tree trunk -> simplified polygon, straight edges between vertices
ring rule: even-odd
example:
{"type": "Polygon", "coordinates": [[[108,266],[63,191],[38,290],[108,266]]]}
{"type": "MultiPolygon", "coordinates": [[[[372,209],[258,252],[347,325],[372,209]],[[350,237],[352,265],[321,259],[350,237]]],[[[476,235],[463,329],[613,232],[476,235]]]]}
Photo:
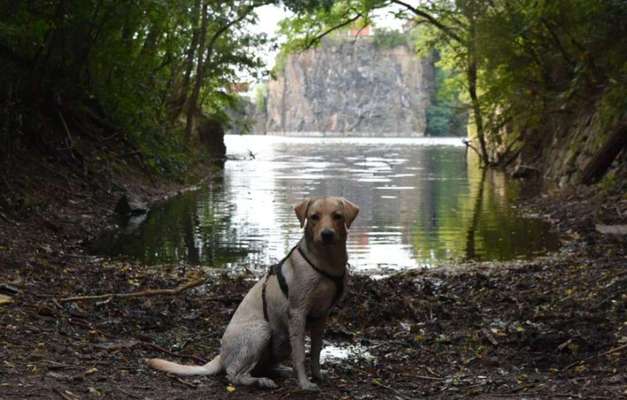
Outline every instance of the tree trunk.
{"type": "Polygon", "coordinates": [[[468,83],[468,90],[471,100],[474,119],[477,131],[477,136],[479,140],[481,153],[480,157],[483,164],[488,165],[490,164],[485,138],[484,126],[480,104],[477,92],[477,69],[476,42],[476,22],[473,15],[468,16],[469,24],[469,36],[467,45],[468,55],[467,77],[468,83]]]}
{"type": "Polygon", "coordinates": [[[589,185],[598,182],[605,174],[613,162],[623,149],[624,150],[627,146],[627,120],[622,120],[610,135],[608,139],[585,167],[582,173],[581,182],[584,184],[589,185]]]}
{"type": "Polygon", "coordinates": [[[159,40],[161,36],[161,28],[155,24],[153,24],[147,35],[145,39],[141,50],[138,58],[140,62],[144,60],[148,56],[152,55],[157,47],[159,40]]]}
{"type": "Polygon", "coordinates": [[[469,60],[470,64],[467,69],[468,89],[472,104],[473,114],[480,146],[480,157],[483,164],[490,164],[485,139],[484,127],[480,105],[476,89],[477,81],[477,67],[474,60],[469,60]]]}
{"type": "Polygon", "coordinates": [[[478,228],[481,211],[481,209],[483,202],[486,173],[486,169],[482,169],[479,190],[474,205],[471,223],[467,230],[466,235],[465,261],[475,260],[476,256],[476,232],[478,228]]]}
{"type": "MultiPolygon", "coordinates": [[[[201,1],[200,0],[196,0],[192,12],[192,17],[193,31],[191,43],[186,55],[185,70],[181,87],[181,94],[186,97],[189,89],[189,85],[194,64],[194,56],[197,51],[201,29],[198,25],[201,1]]],[[[203,9],[203,18],[205,18],[206,13],[206,9],[203,9]]]]}
{"type": "MultiPolygon", "coordinates": [[[[187,106],[187,121],[185,133],[185,139],[189,144],[193,127],[193,120],[194,114],[198,105],[199,94],[207,67],[210,64],[216,43],[220,36],[229,30],[233,26],[243,20],[253,11],[256,6],[249,6],[240,13],[237,18],[228,22],[217,30],[212,36],[207,46],[205,58],[202,57],[206,32],[206,20],[203,19],[204,28],[201,26],[201,31],[199,58],[197,69],[196,80],[191,97],[187,106]]],[[[206,18],[206,3],[203,9],[203,18],[206,18]]]]}
{"type": "Polygon", "coordinates": [[[208,26],[208,6],[209,0],[204,0],[202,7],[202,19],[198,46],[198,50],[196,74],[196,79],[190,99],[187,103],[187,107],[185,135],[185,140],[188,144],[191,139],[194,121],[194,114],[196,110],[197,103],[203,78],[204,63],[205,59],[203,56],[205,51],[205,43],[208,26]]]}

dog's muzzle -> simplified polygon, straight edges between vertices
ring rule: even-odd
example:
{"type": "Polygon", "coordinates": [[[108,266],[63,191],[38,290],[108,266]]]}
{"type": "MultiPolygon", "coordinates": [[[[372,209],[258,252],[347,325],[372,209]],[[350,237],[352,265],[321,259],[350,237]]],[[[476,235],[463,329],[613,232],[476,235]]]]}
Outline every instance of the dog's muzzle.
{"type": "Polygon", "coordinates": [[[332,243],[334,242],[335,238],[335,233],[333,230],[329,229],[325,229],[321,231],[320,235],[323,243],[327,244],[332,243]]]}

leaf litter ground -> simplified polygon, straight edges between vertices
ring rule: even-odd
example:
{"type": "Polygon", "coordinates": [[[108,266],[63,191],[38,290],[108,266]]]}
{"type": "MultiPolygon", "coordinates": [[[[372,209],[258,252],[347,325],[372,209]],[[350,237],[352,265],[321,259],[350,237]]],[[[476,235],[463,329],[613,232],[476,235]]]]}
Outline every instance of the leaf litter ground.
{"type": "MultiPolygon", "coordinates": [[[[560,253],[528,261],[447,265],[433,270],[412,271],[377,280],[361,276],[353,277],[347,296],[332,316],[325,338],[327,345],[365,348],[371,357],[356,356],[325,363],[327,375],[320,394],[299,393],[294,378],[278,379],[280,389],[270,390],[230,386],[224,376],[180,378],[147,369],[144,357],[160,357],[191,363],[202,363],[217,353],[222,332],[233,311],[256,277],[249,275],[209,274],[207,283],[176,295],[62,302],[67,296],[133,292],[150,288],[174,288],[205,273],[199,266],[169,265],[155,268],[121,260],[105,260],[85,254],[85,243],[109,221],[115,198],[109,192],[91,196],[88,188],[76,189],[43,211],[14,220],[5,218],[0,228],[0,399],[237,399],[256,398],[415,399],[419,398],[452,399],[472,398],[483,399],[627,399],[627,262],[625,236],[603,235],[595,231],[595,220],[608,224],[624,224],[627,204],[622,194],[600,199],[585,192],[554,198],[539,198],[524,207],[554,222],[564,241],[560,253]]],[[[156,189],[142,193],[150,199],[162,197],[166,190],[156,189]]]]}

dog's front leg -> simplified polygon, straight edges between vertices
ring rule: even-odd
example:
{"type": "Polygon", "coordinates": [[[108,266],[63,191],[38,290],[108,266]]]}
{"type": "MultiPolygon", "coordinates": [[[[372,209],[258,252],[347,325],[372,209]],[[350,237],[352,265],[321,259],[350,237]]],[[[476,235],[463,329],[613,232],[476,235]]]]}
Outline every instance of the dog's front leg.
{"type": "Polygon", "coordinates": [[[305,313],[298,309],[290,309],[288,317],[289,319],[289,330],[291,349],[292,361],[294,369],[296,373],[298,382],[301,389],[309,391],[319,391],[319,387],[314,383],[309,380],[306,374],[304,362],[305,360],[305,348],[304,343],[306,318],[305,317],[305,313]]]}
{"type": "Polygon", "coordinates": [[[322,347],[322,338],[326,321],[326,315],[315,320],[310,323],[311,341],[311,370],[313,379],[319,382],[323,380],[322,379],[320,368],[320,355],[322,347]]]}

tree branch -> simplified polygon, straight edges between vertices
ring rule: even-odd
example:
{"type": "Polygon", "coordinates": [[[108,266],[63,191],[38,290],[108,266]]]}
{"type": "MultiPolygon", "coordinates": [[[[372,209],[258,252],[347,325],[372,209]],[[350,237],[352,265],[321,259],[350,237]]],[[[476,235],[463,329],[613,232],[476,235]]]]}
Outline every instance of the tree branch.
{"type": "Polygon", "coordinates": [[[627,147],[627,119],[619,122],[612,132],[608,136],[606,141],[587,164],[584,168],[581,175],[581,183],[588,185],[598,182],[605,174],[618,155],[627,147]]]}
{"type": "Polygon", "coordinates": [[[424,11],[414,7],[407,3],[401,0],[391,0],[391,4],[392,3],[402,6],[409,10],[416,15],[428,21],[429,23],[437,28],[450,38],[457,42],[461,44],[465,43],[462,37],[455,33],[454,30],[440,22],[433,16],[424,11]]]}
{"type": "Polygon", "coordinates": [[[172,289],[148,289],[136,292],[126,293],[112,293],[100,295],[82,296],[75,296],[63,298],[58,300],[61,303],[85,300],[103,300],[117,298],[149,297],[160,295],[177,295],[184,291],[202,285],[206,280],[203,276],[189,281],[178,286],[172,289]]]}
{"type": "Polygon", "coordinates": [[[341,23],[330,28],[324,32],[311,39],[305,47],[305,49],[308,49],[320,42],[320,40],[332,32],[352,23],[359,19],[362,15],[358,13],[353,17],[341,23]]]}

